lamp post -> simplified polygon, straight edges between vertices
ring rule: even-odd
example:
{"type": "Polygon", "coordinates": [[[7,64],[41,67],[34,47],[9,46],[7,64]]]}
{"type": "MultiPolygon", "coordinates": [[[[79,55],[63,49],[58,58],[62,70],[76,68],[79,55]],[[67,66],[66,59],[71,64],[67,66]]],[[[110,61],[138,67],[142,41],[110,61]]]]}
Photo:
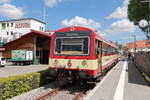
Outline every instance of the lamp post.
{"type": "Polygon", "coordinates": [[[150,22],[148,22],[148,21],[144,19],[139,22],[139,26],[141,27],[144,32],[146,32],[146,36],[148,41],[146,42],[150,43],[150,22]]]}
{"type": "Polygon", "coordinates": [[[136,35],[132,35],[134,39],[134,53],[136,53],[136,35]]]}

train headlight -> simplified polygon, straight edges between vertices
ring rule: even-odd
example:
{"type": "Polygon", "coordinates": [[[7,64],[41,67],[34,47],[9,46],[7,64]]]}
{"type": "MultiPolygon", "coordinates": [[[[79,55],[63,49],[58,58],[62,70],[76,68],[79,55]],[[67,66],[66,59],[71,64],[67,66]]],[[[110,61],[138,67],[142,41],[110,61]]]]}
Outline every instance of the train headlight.
{"type": "Polygon", "coordinates": [[[70,27],[70,31],[75,31],[75,27],[70,27]]]}
{"type": "Polygon", "coordinates": [[[54,66],[57,66],[59,62],[56,58],[54,61],[54,66]]]}
{"type": "Polygon", "coordinates": [[[71,61],[69,64],[68,62],[68,64],[69,69],[72,65],[71,61]]]}
{"type": "Polygon", "coordinates": [[[81,64],[83,67],[87,67],[87,65],[88,65],[86,60],[83,60],[81,63],[81,64]]]}
{"type": "Polygon", "coordinates": [[[67,64],[69,68],[72,66],[71,60],[69,60],[67,64]]]}
{"type": "Polygon", "coordinates": [[[85,66],[87,63],[84,59],[81,64],[83,65],[81,66],[85,66]]]}

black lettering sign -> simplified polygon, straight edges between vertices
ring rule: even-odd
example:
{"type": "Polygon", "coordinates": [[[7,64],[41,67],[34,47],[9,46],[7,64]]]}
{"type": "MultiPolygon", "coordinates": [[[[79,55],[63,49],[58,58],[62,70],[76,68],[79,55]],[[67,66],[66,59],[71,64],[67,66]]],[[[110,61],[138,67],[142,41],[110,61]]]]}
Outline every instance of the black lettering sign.
{"type": "Polygon", "coordinates": [[[30,28],[30,23],[19,23],[15,25],[15,28],[30,28]]]}

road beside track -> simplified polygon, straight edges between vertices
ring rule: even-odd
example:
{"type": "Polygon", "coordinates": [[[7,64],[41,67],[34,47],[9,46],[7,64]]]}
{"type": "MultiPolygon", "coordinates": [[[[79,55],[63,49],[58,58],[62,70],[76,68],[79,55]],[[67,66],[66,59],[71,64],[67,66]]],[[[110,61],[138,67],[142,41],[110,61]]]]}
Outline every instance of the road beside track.
{"type": "Polygon", "coordinates": [[[32,72],[35,72],[44,70],[48,69],[49,65],[29,65],[19,66],[9,65],[4,66],[6,67],[1,67],[0,70],[0,78],[8,77],[9,76],[13,76],[25,74],[32,72]]]}

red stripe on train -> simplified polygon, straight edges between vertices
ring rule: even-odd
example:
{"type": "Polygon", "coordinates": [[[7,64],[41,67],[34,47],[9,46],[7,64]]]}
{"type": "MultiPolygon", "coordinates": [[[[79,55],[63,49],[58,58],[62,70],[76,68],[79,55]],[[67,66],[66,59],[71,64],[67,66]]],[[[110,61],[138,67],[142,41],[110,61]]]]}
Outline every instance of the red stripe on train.
{"type": "MultiPolygon", "coordinates": [[[[93,56],[62,56],[64,55],[60,56],[56,56],[54,55],[48,58],[51,59],[53,58],[58,59],[82,59],[80,60],[84,59],[85,61],[85,59],[90,60],[94,60],[98,58],[95,56],[91,57],[93,56]]],[[[116,55],[117,57],[117,54],[104,54],[106,55],[102,55],[102,57],[108,56],[112,56],[116,55]]]]}

